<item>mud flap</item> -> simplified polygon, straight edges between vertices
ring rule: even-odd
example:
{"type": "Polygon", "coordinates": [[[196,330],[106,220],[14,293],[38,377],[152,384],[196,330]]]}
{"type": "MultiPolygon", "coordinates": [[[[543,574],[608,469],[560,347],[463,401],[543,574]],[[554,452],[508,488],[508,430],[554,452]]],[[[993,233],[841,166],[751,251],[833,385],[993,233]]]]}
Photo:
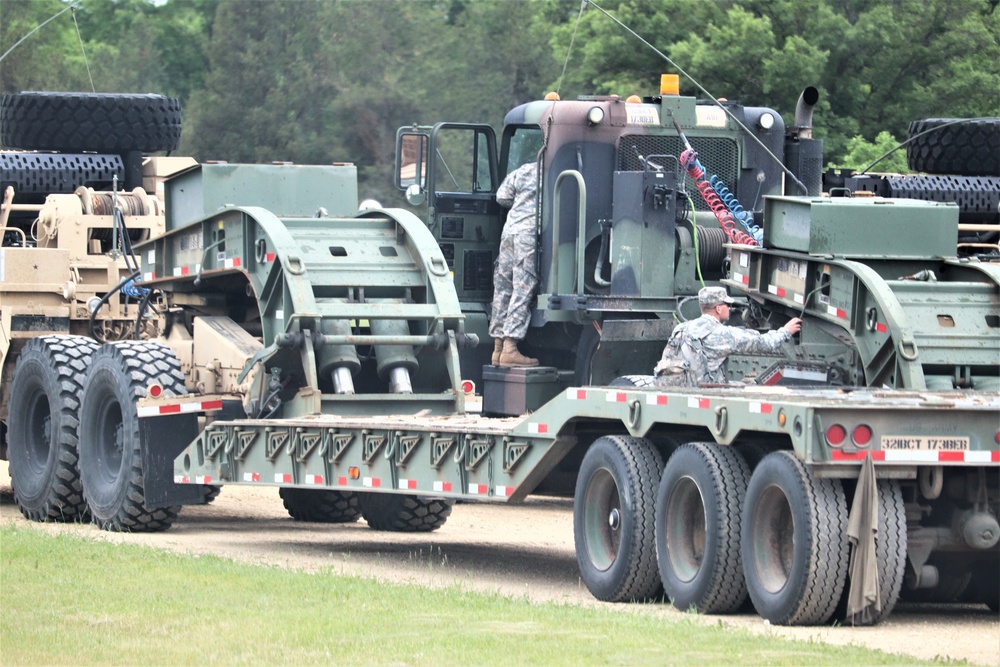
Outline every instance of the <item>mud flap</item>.
{"type": "Polygon", "coordinates": [[[198,435],[197,414],[191,413],[141,418],[139,427],[143,468],[144,504],[148,509],[191,504],[203,504],[205,500],[202,484],[175,484],[174,479],[174,460],[198,435]]]}

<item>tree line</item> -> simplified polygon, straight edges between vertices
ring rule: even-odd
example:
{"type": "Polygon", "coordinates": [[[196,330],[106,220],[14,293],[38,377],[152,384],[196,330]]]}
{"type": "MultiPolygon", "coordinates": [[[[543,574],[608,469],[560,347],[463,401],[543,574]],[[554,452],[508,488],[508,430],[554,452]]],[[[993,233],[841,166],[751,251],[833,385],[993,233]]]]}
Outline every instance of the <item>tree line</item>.
{"type": "MultiPolygon", "coordinates": [[[[360,195],[398,204],[390,180],[396,127],[447,121],[487,122],[499,128],[507,109],[556,89],[564,99],[596,94],[656,94],[660,72],[676,72],[671,60],[713,95],[779,110],[790,124],[799,91],[812,84],[822,93],[814,114],[815,136],[824,139],[830,164],[860,168],[905,138],[910,120],[934,117],[1000,116],[1000,0],[632,0],[598,0],[582,6],[580,0],[81,0],[70,8],[69,0],[2,0],[0,8],[0,90],[152,92],[181,98],[185,125],[180,152],[202,160],[328,162],[350,161],[359,166],[360,195]],[[612,15],[656,48],[649,48],[607,15],[612,15]]],[[[902,151],[878,168],[905,170],[902,151]]],[[[692,81],[682,77],[681,94],[703,96],[692,81]]]]}

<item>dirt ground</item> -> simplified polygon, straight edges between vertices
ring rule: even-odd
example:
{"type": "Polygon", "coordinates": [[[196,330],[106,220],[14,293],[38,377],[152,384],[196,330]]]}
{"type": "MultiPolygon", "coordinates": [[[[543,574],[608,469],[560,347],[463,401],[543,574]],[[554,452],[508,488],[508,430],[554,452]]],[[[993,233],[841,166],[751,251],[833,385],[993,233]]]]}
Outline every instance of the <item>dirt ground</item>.
{"type": "MultiPolygon", "coordinates": [[[[415,535],[371,531],[364,523],[337,525],[294,522],[288,517],[274,488],[225,487],[212,505],[185,508],[172,528],[164,533],[127,535],[104,533],[90,526],[58,524],[31,524],[24,520],[14,503],[5,462],[0,462],[0,522],[48,530],[74,532],[96,539],[146,545],[179,552],[213,554],[238,561],[312,570],[330,567],[339,572],[389,581],[441,587],[457,585],[469,590],[496,592],[509,596],[656,615],[670,621],[681,614],[668,605],[613,605],[596,601],[581,583],[574,554],[571,501],[532,497],[522,506],[459,503],[445,526],[435,533],[415,535]]],[[[875,628],[825,627],[776,628],[754,615],[702,616],[705,623],[721,622],[764,634],[838,644],[853,644],[926,659],[938,657],[967,660],[975,664],[1000,665],[1000,615],[992,613],[985,605],[918,605],[901,603],[886,622],[875,628]]]]}

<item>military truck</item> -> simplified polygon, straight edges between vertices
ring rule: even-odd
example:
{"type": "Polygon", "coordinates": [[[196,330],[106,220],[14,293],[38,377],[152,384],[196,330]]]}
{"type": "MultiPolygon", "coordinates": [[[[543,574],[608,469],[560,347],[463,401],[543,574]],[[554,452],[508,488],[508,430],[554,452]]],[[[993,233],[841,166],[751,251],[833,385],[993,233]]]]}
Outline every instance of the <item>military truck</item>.
{"type": "Polygon", "coordinates": [[[146,310],[156,304],[157,338],[105,343],[67,332],[31,337],[5,372],[7,440],[16,500],[30,519],[86,515],[105,530],[166,530],[183,504],[203,502],[205,484],[275,485],[293,519],[332,522],[365,521],[379,531],[430,531],[445,525],[455,500],[514,502],[541,491],[573,496],[576,549],[582,579],[597,598],[616,602],[666,596],[679,608],[711,613],[736,612],[749,597],[758,613],[774,623],[877,622],[889,614],[903,591],[948,599],[977,595],[996,608],[1000,496],[998,265],[956,253],[959,207],[941,202],[820,196],[819,146],[806,134],[811,93],[804,94],[795,128],[786,132],[777,112],[730,103],[707,107],[667,89],[654,98],[537,101],[508,113],[500,146],[489,126],[447,124],[399,132],[399,183],[412,203],[428,202],[427,222],[402,209],[358,210],[355,167],[199,164],[164,182],[165,232],[133,244],[146,310]],[[542,281],[529,342],[547,366],[522,372],[484,366],[481,347],[501,218],[492,197],[501,175],[527,158],[540,161],[543,187],[539,215],[542,281]],[[746,302],[746,325],[767,329],[793,315],[804,317],[803,331],[783,356],[732,358],[728,372],[739,384],[682,389],[658,387],[648,373],[675,320],[694,314],[682,301],[703,283],[724,285],[746,302]],[[749,243],[729,243],[725,230],[740,210],[749,243]],[[468,390],[481,379],[482,415],[466,410],[468,390]],[[770,152],[800,166],[787,171],[747,137],[755,133],[770,152]],[[721,211],[725,185],[747,207],[721,211]],[[66,483],[81,490],[80,498],[61,492],[66,483]]]}

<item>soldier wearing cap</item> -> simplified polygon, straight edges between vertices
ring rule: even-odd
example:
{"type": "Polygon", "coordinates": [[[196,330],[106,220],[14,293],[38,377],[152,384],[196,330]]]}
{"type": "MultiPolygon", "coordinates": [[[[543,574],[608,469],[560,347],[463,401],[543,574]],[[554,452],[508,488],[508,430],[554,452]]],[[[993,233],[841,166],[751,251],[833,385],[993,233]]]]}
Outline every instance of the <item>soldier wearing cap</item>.
{"type": "Polygon", "coordinates": [[[763,334],[752,330],[724,325],[730,315],[730,307],[735,301],[729,297],[723,287],[703,287],[698,294],[699,305],[702,313],[701,317],[681,324],[675,327],[659,361],[654,370],[657,384],[664,386],[698,386],[702,384],[723,384],[727,382],[725,363],[729,355],[736,353],[758,354],[775,352],[796,333],[801,330],[801,319],[793,318],[782,327],[763,334]]]}

